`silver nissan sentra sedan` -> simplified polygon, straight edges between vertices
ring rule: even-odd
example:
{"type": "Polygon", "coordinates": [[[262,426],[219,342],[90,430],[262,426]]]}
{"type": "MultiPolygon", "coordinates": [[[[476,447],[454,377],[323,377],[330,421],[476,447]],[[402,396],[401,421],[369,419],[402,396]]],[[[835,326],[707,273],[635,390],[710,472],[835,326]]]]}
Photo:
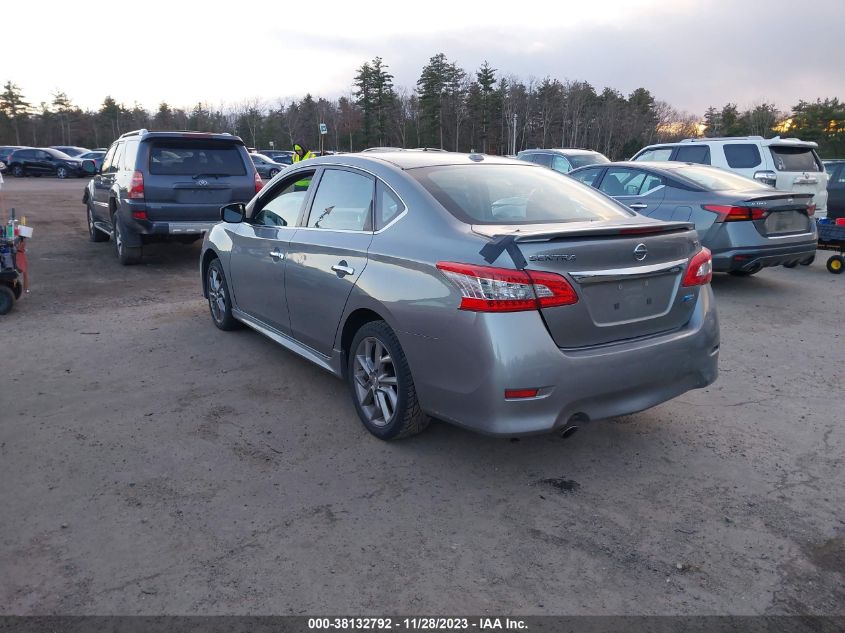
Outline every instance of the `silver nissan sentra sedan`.
{"type": "Polygon", "coordinates": [[[355,407],[366,429],[381,439],[395,439],[422,431],[431,416],[487,434],[506,436],[557,431],[565,434],[583,423],[643,410],[716,380],[720,331],[711,287],[711,257],[690,223],[660,221],[638,215],[596,190],[534,164],[483,155],[410,151],[329,156],[303,162],[280,173],[247,204],[229,204],[221,210],[222,220],[204,238],[200,273],[214,324],[223,331],[245,324],[347,381],[355,407]]]}

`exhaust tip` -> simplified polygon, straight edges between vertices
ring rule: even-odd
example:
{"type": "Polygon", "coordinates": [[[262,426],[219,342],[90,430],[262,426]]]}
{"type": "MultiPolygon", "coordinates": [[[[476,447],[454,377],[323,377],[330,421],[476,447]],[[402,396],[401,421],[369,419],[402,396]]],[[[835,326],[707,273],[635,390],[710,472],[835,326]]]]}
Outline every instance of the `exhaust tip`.
{"type": "Polygon", "coordinates": [[[570,437],[578,431],[580,427],[576,425],[569,425],[564,428],[560,433],[561,438],[565,439],[570,437]]]}

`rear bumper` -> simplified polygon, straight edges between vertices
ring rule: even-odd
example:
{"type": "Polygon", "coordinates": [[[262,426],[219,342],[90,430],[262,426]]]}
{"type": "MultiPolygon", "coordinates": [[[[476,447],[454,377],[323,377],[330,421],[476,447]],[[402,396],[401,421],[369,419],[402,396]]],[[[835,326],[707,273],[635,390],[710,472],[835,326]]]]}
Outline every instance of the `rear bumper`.
{"type": "Polygon", "coordinates": [[[741,271],[750,271],[765,267],[778,266],[786,263],[799,262],[806,260],[814,256],[816,251],[816,240],[808,242],[778,246],[735,248],[712,254],[714,271],[720,272],[741,271]]]}
{"type": "Polygon", "coordinates": [[[198,206],[180,205],[170,205],[164,206],[138,201],[125,200],[122,214],[125,224],[135,232],[142,235],[198,235],[208,231],[215,224],[220,221],[220,205],[215,204],[198,206]],[[143,213],[147,219],[140,219],[134,216],[139,213],[143,213]]]}
{"type": "Polygon", "coordinates": [[[810,221],[805,233],[777,235],[770,237],[763,235],[753,222],[737,222],[717,223],[703,236],[702,243],[712,251],[714,272],[744,271],[751,271],[761,268],[806,260],[814,255],[817,241],[816,222],[810,221]]]}
{"type": "Polygon", "coordinates": [[[633,413],[649,408],[692,389],[704,387],[715,381],[718,374],[719,328],[711,288],[707,286],[701,290],[692,319],[680,330],[648,338],[581,350],[562,350],[555,345],[538,312],[502,314],[459,314],[453,323],[447,340],[400,333],[400,339],[409,359],[422,409],[434,416],[488,435],[509,436],[551,432],[564,428],[575,418],[595,420],[633,413]],[[537,398],[513,400],[504,399],[505,389],[541,389],[537,398]]]}

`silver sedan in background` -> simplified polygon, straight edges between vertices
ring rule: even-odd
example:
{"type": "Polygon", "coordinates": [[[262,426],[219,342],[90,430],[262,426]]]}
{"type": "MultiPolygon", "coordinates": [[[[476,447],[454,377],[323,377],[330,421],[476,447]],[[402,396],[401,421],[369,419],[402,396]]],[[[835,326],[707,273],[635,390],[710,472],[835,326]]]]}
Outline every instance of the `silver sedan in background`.
{"type": "Polygon", "coordinates": [[[692,163],[636,161],[586,167],[572,171],[569,175],[606,193],[639,213],[656,219],[690,221],[694,223],[703,243],[712,253],[714,270],[738,276],[750,276],[769,266],[811,264],[815,256],[817,236],[812,193],[781,191],[752,179],[719,168],[692,163]]]}
{"type": "Polygon", "coordinates": [[[231,204],[221,209],[222,219],[205,237],[199,270],[214,324],[223,331],[245,324],[347,381],[355,408],[366,428],[380,439],[394,439],[421,431],[432,416],[488,434],[508,436],[556,431],[568,433],[587,421],[637,412],[716,380],[720,331],[710,284],[711,259],[690,223],[659,221],[638,215],[591,188],[531,163],[487,156],[431,152],[369,153],[318,158],[287,168],[246,204],[231,204]]]}
{"type": "Polygon", "coordinates": [[[277,162],[262,154],[256,153],[249,153],[250,157],[259,175],[263,178],[272,178],[281,171],[287,167],[287,165],[277,162]]]}

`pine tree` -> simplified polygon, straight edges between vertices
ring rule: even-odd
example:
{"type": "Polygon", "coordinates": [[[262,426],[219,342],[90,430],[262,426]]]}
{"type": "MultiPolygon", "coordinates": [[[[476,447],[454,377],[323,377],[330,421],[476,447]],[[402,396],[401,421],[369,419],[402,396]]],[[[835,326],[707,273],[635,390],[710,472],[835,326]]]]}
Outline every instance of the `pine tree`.
{"type": "Polygon", "coordinates": [[[8,117],[12,124],[15,134],[17,146],[21,144],[20,132],[21,124],[28,116],[30,111],[31,106],[23,97],[20,87],[10,81],[7,81],[0,96],[0,110],[8,117]]]}

